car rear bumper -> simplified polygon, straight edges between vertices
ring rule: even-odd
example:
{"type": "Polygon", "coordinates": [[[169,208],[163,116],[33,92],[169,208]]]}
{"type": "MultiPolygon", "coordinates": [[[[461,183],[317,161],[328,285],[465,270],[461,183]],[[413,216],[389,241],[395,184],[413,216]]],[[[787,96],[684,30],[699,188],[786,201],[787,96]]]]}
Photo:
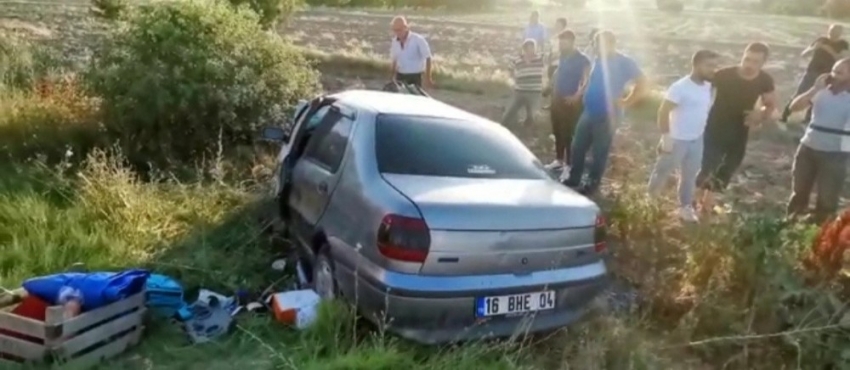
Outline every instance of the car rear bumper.
{"type": "MultiPolygon", "coordinates": [[[[539,276],[516,277],[518,283],[526,280],[527,284],[496,286],[489,284],[473,290],[466,286],[472,277],[457,277],[454,285],[449,277],[440,277],[444,284],[442,292],[430,284],[419,285],[426,290],[417,290],[415,286],[392,286],[361,276],[358,280],[357,297],[351,297],[366,316],[389,331],[418,342],[432,344],[547,331],[569,325],[583,316],[594,299],[607,288],[609,280],[602,261],[600,261],[601,270],[595,269],[599,273],[577,280],[546,281],[539,276]],[[556,309],[518,317],[475,318],[475,297],[505,295],[541,291],[556,290],[556,309]]],[[[558,276],[559,270],[543,271],[550,277],[558,276]]],[[[499,275],[475,277],[482,279],[498,279],[499,275]]],[[[562,269],[560,276],[575,275],[568,273],[570,269],[562,269]]],[[[424,276],[419,276],[414,280],[435,278],[424,276]]]]}

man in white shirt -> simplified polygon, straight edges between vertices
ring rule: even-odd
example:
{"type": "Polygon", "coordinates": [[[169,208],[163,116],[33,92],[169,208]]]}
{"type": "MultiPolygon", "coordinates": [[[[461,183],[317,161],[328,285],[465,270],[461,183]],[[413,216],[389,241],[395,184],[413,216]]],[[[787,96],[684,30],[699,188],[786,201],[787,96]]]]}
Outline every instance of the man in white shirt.
{"type": "Polygon", "coordinates": [[[433,87],[432,70],[432,56],[429,44],[421,34],[410,31],[406,18],[398,16],[391,21],[391,27],[394,34],[391,45],[390,54],[392,62],[392,81],[410,84],[421,87],[433,87]]]}
{"type": "Polygon", "coordinates": [[[668,177],[675,169],[679,168],[679,217],[685,222],[694,222],[698,220],[693,204],[697,175],[701,166],[703,150],[703,136],[712,102],[712,86],[710,81],[718,65],[719,54],[709,50],[699,50],[692,56],[692,70],[690,74],[673,83],[668,89],[658,111],[658,126],[663,134],[658,149],[658,158],[649,180],[648,189],[650,195],[657,196],[661,191],[668,177]]]}
{"type": "Polygon", "coordinates": [[[812,88],[795,98],[789,107],[792,112],[811,108],[812,116],[795,156],[792,169],[793,175],[793,192],[787,206],[788,216],[800,216],[808,212],[811,194],[814,189],[817,193],[813,221],[820,223],[832,216],[837,209],[845,180],[848,164],[850,164],[850,57],[834,62],[831,73],[818,76],[812,88]]]}

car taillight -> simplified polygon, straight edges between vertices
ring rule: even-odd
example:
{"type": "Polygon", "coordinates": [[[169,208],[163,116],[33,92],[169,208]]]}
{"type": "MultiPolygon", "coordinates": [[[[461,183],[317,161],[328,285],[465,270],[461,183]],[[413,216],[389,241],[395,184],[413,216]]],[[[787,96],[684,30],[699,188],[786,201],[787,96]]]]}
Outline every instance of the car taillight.
{"type": "Polygon", "coordinates": [[[594,238],[594,250],[598,253],[604,252],[607,248],[606,242],[607,236],[607,225],[605,220],[602,215],[597,215],[595,223],[594,238]]]}
{"type": "Polygon", "coordinates": [[[427,256],[430,245],[430,231],[427,225],[423,219],[390,214],[383,218],[377,232],[377,246],[380,253],[387,258],[399,261],[423,263],[427,256]]]}

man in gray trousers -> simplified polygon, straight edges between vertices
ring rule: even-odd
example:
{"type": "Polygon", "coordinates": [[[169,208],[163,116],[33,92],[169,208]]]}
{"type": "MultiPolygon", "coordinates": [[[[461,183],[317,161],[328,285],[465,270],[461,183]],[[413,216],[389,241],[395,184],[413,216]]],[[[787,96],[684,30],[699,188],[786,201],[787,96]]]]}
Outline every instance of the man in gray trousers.
{"type": "Polygon", "coordinates": [[[709,50],[700,50],[693,55],[691,73],[675,82],[669,87],[658,111],[658,125],[662,135],[658,149],[658,158],[649,180],[648,191],[652,197],[659,195],[665,182],[674,170],[679,169],[679,217],[685,222],[697,222],[698,218],[692,204],[696,185],[696,178],[701,166],[703,151],[703,136],[712,102],[712,86],[710,82],[718,65],[719,54],[709,50]]]}
{"type": "Polygon", "coordinates": [[[834,214],[837,209],[850,157],[850,57],[838,61],[833,65],[831,73],[819,75],[811,89],[795,98],[789,107],[793,112],[811,108],[812,116],[795,156],[793,167],[793,192],[788,203],[787,212],[790,217],[799,216],[807,212],[812,191],[816,189],[817,195],[813,221],[823,222],[834,214]]]}

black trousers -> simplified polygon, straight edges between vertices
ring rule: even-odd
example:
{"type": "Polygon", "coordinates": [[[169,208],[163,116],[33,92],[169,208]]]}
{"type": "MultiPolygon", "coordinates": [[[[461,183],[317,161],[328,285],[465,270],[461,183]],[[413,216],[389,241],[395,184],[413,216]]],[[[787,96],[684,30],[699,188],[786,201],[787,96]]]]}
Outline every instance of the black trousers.
{"type": "Polygon", "coordinates": [[[817,193],[814,212],[814,221],[819,223],[825,221],[836,212],[840,198],[847,169],[847,164],[850,153],[838,152],[827,152],[813,149],[801,144],[798,148],[794,160],[792,172],[793,176],[793,191],[787,206],[787,215],[792,216],[798,216],[807,213],[811,194],[814,189],[817,193]]]}
{"type": "Polygon", "coordinates": [[[406,74],[400,73],[396,73],[396,80],[399,82],[412,85],[419,87],[422,87],[422,73],[406,74]]]}
{"type": "Polygon", "coordinates": [[[704,151],[701,169],[697,177],[697,184],[699,188],[715,192],[720,192],[726,189],[734,174],[742,163],[745,155],[748,137],[748,133],[736,135],[719,135],[706,132],[704,138],[704,151]]]}
{"type": "Polygon", "coordinates": [[[564,161],[568,165],[570,165],[570,155],[571,145],[577,124],[583,110],[580,103],[572,104],[567,104],[562,97],[553,96],[551,104],[550,113],[553,134],[555,138],[555,145],[556,159],[564,161]]]}

